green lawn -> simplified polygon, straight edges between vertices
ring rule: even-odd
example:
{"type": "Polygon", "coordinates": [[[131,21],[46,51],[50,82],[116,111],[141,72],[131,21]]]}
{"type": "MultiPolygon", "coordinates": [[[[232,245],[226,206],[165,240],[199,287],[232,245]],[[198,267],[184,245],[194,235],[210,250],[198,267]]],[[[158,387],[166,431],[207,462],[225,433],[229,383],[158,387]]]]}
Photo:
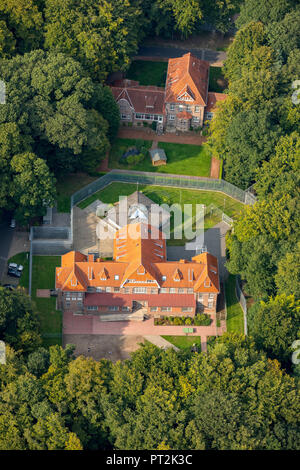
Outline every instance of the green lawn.
{"type": "MultiPolygon", "coordinates": [[[[152,165],[152,164],[149,152],[143,162],[136,165],[129,165],[126,163],[120,163],[120,158],[126,151],[130,147],[135,146],[136,140],[134,139],[120,139],[119,137],[113,145],[109,157],[109,168],[130,170],[153,172],[177,174],[200,176],[209,177],[210,173],[211,159],[211,155],[206,145],[193,145],[159,142],[158,146],[164,149],[167,157],[167,163],[168,164],[156,167],[152,165]]],[[[149,149],[152,145],[152,141],[144,141],[144,146],[149,149]]]]}
{"type": "Polygon", "coordinates": [[[190,349],[195,343],[198,347],[200,352],[201,350],[201,337],[199,336],[172,336],[164,335],[161,337],[168,341],[172,344],[181,349],[190,349]]]}
{"type": "Polygon", "coordinates": [[[58,179],[56,186],[57,192],[57,208],[59,212],[70,212],[70,198],[73,193],[97,179],[97,176],[93,177],[88,175],[84,173],[77,173],[75,174],[66,175],[58,179]]]}
{"type": "MultiPolygon", "coordinates": [[[[32,271],[32,299],[36,305],[41,325],[41,333],[43,337],[43,343],[46,347],[52,344],[61,344],[62,324],[62,313],[56,310],[56,301],[55,297],[45,298],[36,298],[36,289],[51,289],[55,287],[55,268],[60,265],[60,256],[38,256],[33,256],[32,271]]],[[[29,253],[20,253],[9,259],[9,262],[14,262],[23,265],[24,268],[22,276],[19,281],[19,285],[28,291],[29,281],[29,253]]]]}
{"type": "Polygon", "coordinates": [[[165,83],[168,65],[168,62],[145,61],[137,60],[132,62],[130,67],[126,75],[126,78],[137,81],[139,81],[140,85],[152,85],[160,87],[165,87],[165,83]]]}
{"type": "MultiPolygon", "coordinates": [[[[168,64],[167,62],[145,61],[137,60],[133,61],[127,73],[126,78],[134,80],[139,81],[140,85],[152,85],[161,87],[165,87],[165,83],[168,64]]],[[[209,74],[209,91],[212,91],[222,93],[227,87],[227,83],[222,73],[222,67],[215,67],[211,66],[209,74]]]]}
{"type": "Polygon", "coordinates": [[[221,93],[225,92],[223,91],[228,87],[227,82],[223,75],[222,71],[222,67],[212,67],[211,65],[209,73],[209,91],[214,92],[221,93]]]}
{"type": "Polygon", "coordinates": [[[244,333],[244,320],[243,311],[240,305],[236,296],[235,289],[236,276],[231,274],[230,274],[226,282],[225,287],[226,298],[227,314],[227,331],[230,332],[244,333]]]}
{"type": "Polygon", "coordinates": [[[44,298],[36,298],[36,289],[50,289],[55,287],[55,267],[60,266],[61,256],[37,256],[33,256],[32,277],[32,299],[36,304],[40,319],[41,325],[41,333],[45,340],[45,345],[56,344],[61,344],[62,324],[62,315],[61,311],[56,310],[56,297],[44,298]]]}
{"type": "MultiPolygon", "coordinates": [[[[236,213],[242,209],[243,204],[224,194],[212,191],[192,190],[164,187],[149,185],[142,185],[122,183],[112,183],[103,189],[90,196],[78,204],[82,210],[98,198],[105,203],[114,203],[118,201],[120,195],[127,196],[138,190],[142,192],[154,202],[160,204],[164,203],[170,205],[177,203],[182,205],[187,204],[193,204],[193,216],[195,216],[196,208],[196,204],[203,204],[207,206],[213,204],[220,208],[230,217],[234,217],[236,213]]],[[[204,228],[207,229],[212,227],[221,220],[215,215],[205,217],[205,223],[204,228]]],[[[186,241],[184,238],[181,240],[171,238],[168,242],[169,245],[183,245],[186,241]]],[[[173,214],[171,217],[171,236],[174,230],[173,214]]]]}

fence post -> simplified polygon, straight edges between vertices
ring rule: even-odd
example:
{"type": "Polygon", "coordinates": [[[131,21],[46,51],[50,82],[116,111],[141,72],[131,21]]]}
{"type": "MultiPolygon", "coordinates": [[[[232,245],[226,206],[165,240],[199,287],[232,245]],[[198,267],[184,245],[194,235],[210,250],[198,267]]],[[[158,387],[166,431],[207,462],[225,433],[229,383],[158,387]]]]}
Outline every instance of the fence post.
{"type": "Polygon", "coordinates": [[[244,314],[244,334],[247,335],[247,305],[246,300],[240,287],[239,282],[239,276],[236,276],[236,295],[238,299],[244,314]]]}

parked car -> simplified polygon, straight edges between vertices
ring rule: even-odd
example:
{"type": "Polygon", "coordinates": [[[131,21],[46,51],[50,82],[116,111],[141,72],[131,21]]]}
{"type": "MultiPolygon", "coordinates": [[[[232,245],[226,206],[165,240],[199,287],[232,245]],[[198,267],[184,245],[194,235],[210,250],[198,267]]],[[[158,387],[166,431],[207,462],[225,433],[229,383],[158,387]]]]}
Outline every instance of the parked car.
{"type": "Polygon", "coordinates": [[[50,296],[57,297],[58,296],[58,292],[54,289],[50,289],[50,296]]]}
{"type": "Polygon", "coordinates": [[[10,228],[15,228],[16,227],[16,223],[15,219],[11,219],[10,228]]]}
{"type": "Polygon", "coordinates": [[[14,277],[21,277],[23,270],[23,266],[15,263],[9,263],[8,267],[8,271],[7,274],[14,277]]]}
{"type": "Polygon", "coordinates": [[[11,284],[4,284],[3,287],[8,289],[12,291],[13,290],[17,287],[11,284]]]}

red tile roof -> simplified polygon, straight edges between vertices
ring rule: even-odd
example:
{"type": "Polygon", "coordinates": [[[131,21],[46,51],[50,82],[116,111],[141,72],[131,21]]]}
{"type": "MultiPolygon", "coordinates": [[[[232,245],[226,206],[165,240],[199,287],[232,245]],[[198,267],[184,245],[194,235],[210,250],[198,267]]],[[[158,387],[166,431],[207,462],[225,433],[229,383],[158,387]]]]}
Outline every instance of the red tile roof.
{"type": "Polygon", "coordinates": [[[181,111],[183,112],[179,112],[177,115],[177,118],[182,119],[190,119],[192,118],[192,114],[187,112],[188,111],[181,111]]]}
{"type": "Polygon", "coordinates": [[[157,228],[145,223],[138,223],[128,225],[116,232],[114,243],[114,261],[103,261],[99,259],[88,262],[87,257],[77,252],[71,252],[62,256],[62,266],[56,268],[56,288],[66,291],[87,291],[87,287],[103,287],[144,286],[188,288],[193,288],[194,292],[203,292],[219,293],[218,263],[216,257],[208,253],[203,253],[192,258],[192,261],[166,261],[166,244],[163,233],[157,228]]]}
{"type": "Polygon", "coordinates": [[[147,87],[143,86],[133,85],[135,86],[114,87],[116,86],[111,87],[112,94],[118,103],[121,99],[127,100],[129,104],[137,113],[156,114],[162,115],[163,113],[165,90],[162,88],[150,86],[147,87]]]}
{"type": "Polygon", "coordinates": [[[179,58],[169,59],[166,86],[166,96],[165,101],[169,103],[180,102],[185,101],[179,98],[185,95],[191,98],[190,100],[193,104],[205,106],[207,101],[208,86],[209,78],[209,63],[199,59],[190,53],[188,53],[179,58]]]}

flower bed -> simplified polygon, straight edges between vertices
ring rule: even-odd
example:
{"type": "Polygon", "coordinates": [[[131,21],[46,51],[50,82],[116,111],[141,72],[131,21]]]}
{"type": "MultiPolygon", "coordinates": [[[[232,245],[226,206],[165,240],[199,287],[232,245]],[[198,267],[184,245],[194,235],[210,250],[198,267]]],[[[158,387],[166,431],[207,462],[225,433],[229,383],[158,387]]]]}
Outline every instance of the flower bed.
{"type": "Polygon", "coordinates": [[[190,317],[174,317],[170,316],[170,317],[166,316],[159,318],[154,319],[154,324],[157,326],[171,326],[169,325],[178,326],[208,326],[210,325],[212,321],[211,316],[203,313],[199,313],[201,314],[196,314],[194,318],[190,317]]]}

